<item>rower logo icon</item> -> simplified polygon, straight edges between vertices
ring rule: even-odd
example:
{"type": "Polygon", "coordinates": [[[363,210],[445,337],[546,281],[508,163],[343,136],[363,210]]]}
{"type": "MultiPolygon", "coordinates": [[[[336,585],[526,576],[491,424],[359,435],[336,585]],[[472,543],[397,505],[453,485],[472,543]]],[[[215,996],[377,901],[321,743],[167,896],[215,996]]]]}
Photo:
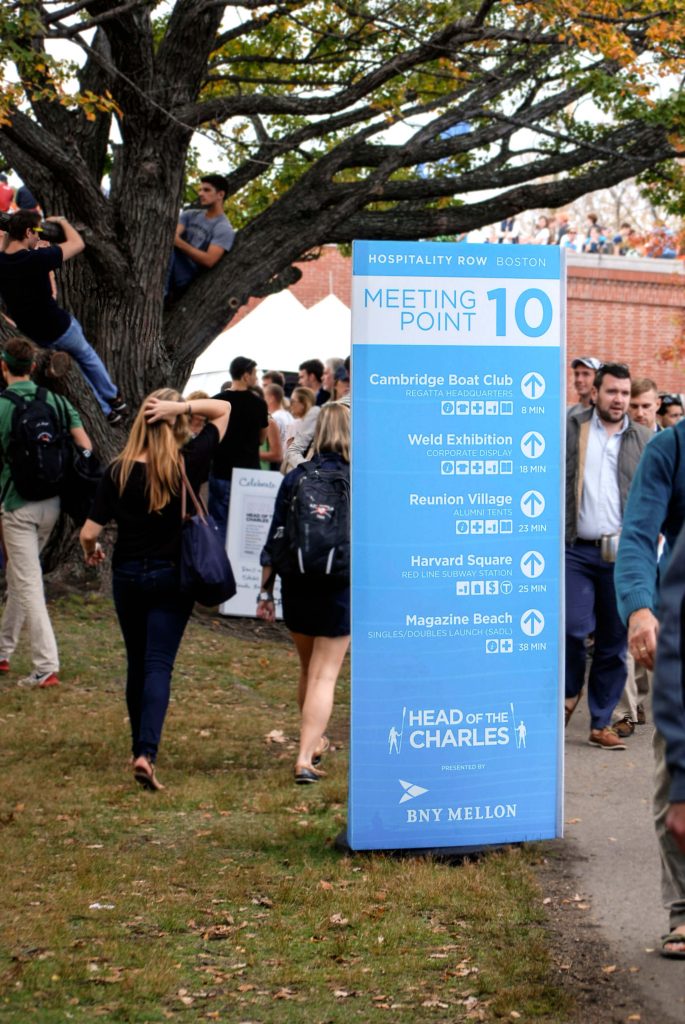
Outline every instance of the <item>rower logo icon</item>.
{"type": "Polygon", "coordinates": [[[419,786],[410,782],[400,779],[399,782],[404,791],[402,796],[400,798],[399,803],[401,804],[416,798],[428,792],[428,789],[419,786]]]}

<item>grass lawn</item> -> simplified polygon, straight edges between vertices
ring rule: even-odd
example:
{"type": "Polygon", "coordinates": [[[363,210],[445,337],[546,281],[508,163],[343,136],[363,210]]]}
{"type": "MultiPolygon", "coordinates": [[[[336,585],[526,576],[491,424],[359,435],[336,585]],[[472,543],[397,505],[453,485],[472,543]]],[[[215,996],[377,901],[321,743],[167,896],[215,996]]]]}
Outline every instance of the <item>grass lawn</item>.
{"type": "Polygon", "coordinates": [[[0,801],[0,1020],[18,1024],[100,1020],[108,1022],[206,1021],[245,1022],[443,1022],[512,1020],[562,1023],[570,1012],[555,984],[541,899],[531,867],[540,849],[516,850],[457,867],[422,859],[339,854],[332,842],[346,821],[349,671],[346,665],[331,731],[334,750],[326,758],[327,779],[312,787],[296,787],[291,780],[297,734],[296,659],[290,643],[258,641],[252,632],[242,640],[210,618],[191,621],[178,661],[158,767],[164,793],[145,793],[131,781],[124,687],[123,649],[109,599],[99,596],[62,598],[50,607],[62,655],[62,687],[38,692],[18,690],[14,680],[31,668],[23,650],[0,685],[2,795],[0,801]]]}

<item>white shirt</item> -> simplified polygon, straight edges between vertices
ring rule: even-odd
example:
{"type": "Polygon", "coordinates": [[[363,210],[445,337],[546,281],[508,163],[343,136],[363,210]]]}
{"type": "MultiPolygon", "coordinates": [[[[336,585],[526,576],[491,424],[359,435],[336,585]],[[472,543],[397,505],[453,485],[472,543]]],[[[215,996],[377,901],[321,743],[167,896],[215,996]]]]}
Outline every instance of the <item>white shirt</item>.
{"type": "Polygon", "coordinates": [[[282,408],[271,414],[273,420],[277,423],[283,448],[286,447],[287,429],[293,418],[290,412],[282,408]]]}
{"type": "Polygon", "coordinates": [[[630,421],[626,415],[620,429],[611,435],[606,431],[595,408],[591,417],[584,472],[582,493],[578,519],[578,537],[587,540],[597,540],[606,534],[614,534],[620,532],[622,525],[621,499],[618,478],[618,459],[623,435],[630,421]]]}

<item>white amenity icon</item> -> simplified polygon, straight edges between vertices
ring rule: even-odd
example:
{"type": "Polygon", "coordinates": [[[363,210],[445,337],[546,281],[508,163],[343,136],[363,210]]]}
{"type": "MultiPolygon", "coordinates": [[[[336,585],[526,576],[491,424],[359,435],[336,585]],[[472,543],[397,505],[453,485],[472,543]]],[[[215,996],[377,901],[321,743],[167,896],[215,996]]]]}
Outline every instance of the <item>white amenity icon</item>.
{"type": "Polygon", "coordinates": [[[524,493],[520,502],[520,507],[525,516],[529,518],[536,518],[540,516],[545,508],[545,500],[542,494],[535,490],[531,490],[524,493]]]}
{"type": "Polygon", "coordinates": [[[523,375],[521,382],[521,390],[524,396],[531,400],[539,400],[544,394],[546,389],[546,385],[544,377],[536,372],[530,372],[523,375]]]}
{"type": "Polygon", "coordinates": [[[522,452],[526,458],[533,459],[539,458],[545,452],[545,441],[542,435],[535,431],[530,431],[522,436],[520,447],[522,452]]]}
{"type": "Polygon", "coordinates": [[[544,617],[540,611],[536,609],[527,609],[522,615],[520,621],[520,627],[523,633],[528,636],[537,636],[543,631],[545,623],[544,617]]]}
{"type": "Polygon", "coordinates": [[[531,550],[524,553],[520,560],[520,568],[522,572],[526,577],[535,579],[541,575],[545,568],[545,560],[541,553],[535,550],[531,550]]]}

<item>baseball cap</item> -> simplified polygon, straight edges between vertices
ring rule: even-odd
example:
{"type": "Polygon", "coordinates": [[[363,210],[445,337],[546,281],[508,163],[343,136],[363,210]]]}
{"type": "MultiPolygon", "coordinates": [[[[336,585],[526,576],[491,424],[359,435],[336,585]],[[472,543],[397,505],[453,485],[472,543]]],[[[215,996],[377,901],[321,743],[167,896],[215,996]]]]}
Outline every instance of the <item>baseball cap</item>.
{"type": "Polygon", "coordinates": [[[683,409],[683,401],[680,395],[676,394],[664,394],[660,396],[661,404],[658,410],[658,415],[664,415],[670,405],[678,405],[683,409]]]}
{"type": "Polygon", "coordinates": [[[603,362],[595,357],[588,356],[586,357],[578,357],[573,360],[570,366],[575,369],[578,365],[583,365],[590,369],[597,371],[603,366],[603,362]]]}

